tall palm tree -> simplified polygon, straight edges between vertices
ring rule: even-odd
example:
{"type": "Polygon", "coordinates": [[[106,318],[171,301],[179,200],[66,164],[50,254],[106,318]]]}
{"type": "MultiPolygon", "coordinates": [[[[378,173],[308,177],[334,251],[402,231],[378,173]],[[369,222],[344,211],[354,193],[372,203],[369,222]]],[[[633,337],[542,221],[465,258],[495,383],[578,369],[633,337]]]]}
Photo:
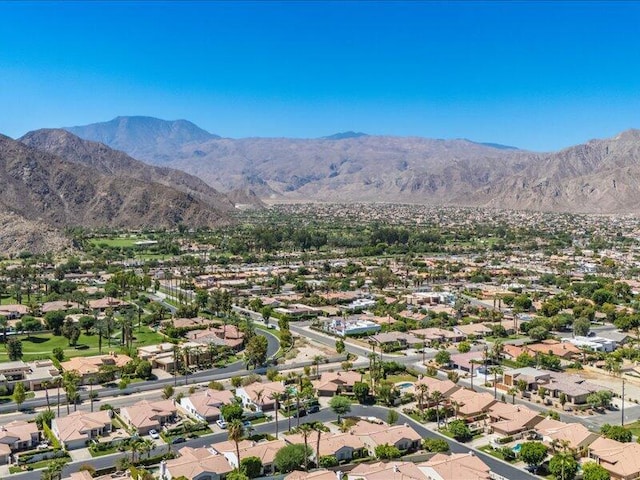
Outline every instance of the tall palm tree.
{"type": "Polygon", "coordinates": [[[504,371],[502,367],[500,366],[491,366],[490,370],[494,377],[494,399],[497,399],[497,377],[500,373],[500,376],[504,371]]]}
{"type": "Polygon", "coordinates": [[[235,443],[237,459],[238,464],[237,467],[238,472],[240,469],[240,463],[239,442],[243,439],[244,433],[244,428],[241,421],[238,419],[234,419],[228,426],[228,439],[235,443]]]}
{"type": "Polygon", "coordinates": [[[283,398],[283,393],[273,392],[269,397],[269,399],[273,400],[275,402],[274,406],[275,420],[275,425],[276,429],[275,434],[276,440],[278,437],[279,430],[278,421],[278,414],[280,406],[280,402],[281,402],[283,398]]]}
{"type": "Polygon", "coordinates": [[[309,451],[308,443],[308,439],[311,434],[313,430],[312,425],[308,423],[305,423],[297,427],[298,432],[303,436],[304,443],[305,449],[305,461],[304,465],[305,467],[305,471],[308,471],[308,449],[309,451]]]}
{"type": "Polygon", "coordinates": [[[299,389],[296,389],[294,396],[296,401],[296,415],[297,427],[300,427],[300,405],[303,394],[299,389]]]}
{"type": "Polygon", "coordinates": [[[515,404],[515,395],[517,394],[518,390],[518,389],[514,387],[510,387],[507,393],[512,396],[512,404],[515,404]]]}
{"type": "Polygon", "coordinates": [[[291,431],[291,414],[290,410],[292,403],[291,398],[289,394],[286,394],[284,398],[284,403],[288,418],[288,431],[291,431]]]}
{"type": "Polygon", "coordinates": [[[42,389],[44,390],[46,399],[47,409],[49,411],[51,410],[50,405],[48,390],[48,389],[51,385],[51,383],[50,382],[45,380],[41,384],[42,389]]]}
{"type": "Polygon", "coordinates": [[[440,426],[440,416],[439,407],[444,397],[442,393],[441,392],[436,390],[437,391],[432,392],[430,399],[434,402],[436,410],[437,424],[438,429],[440,426]]]}
{"type": "Polygon", "coordinates": [[[423,413],[424,409],[424,400],[429,397],[429,389],[427,385],[422,383],[417,386],[419,402],[419,408],[421,413],[423,413]]]}
{"type": "Polygon", "coordinates": [[[315,430],[317,434],[316,443],[316,466],[319,467],[320,455],[320,446],[321,436],[323,432],[327,432],[330,430],[321,422],[316,422],[312,423],[313,430],[315,430]]]}

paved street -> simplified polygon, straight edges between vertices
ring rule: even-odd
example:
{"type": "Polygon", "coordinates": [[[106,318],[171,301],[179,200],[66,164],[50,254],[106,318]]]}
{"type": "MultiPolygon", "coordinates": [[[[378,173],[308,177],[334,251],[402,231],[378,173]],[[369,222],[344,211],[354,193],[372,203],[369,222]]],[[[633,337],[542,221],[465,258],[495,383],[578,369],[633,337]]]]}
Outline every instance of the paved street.
{"type": "MultiPolygon", "coordinates": [[[[522,470],[500,461],[480,451],[473,451],[480,458],[496,473],[509,480],[533,480],[538,478],[522,470]]],[[[400,414],[400,422],[408,423],[424,438],[442,438],[448,442],[453,453],[466,453],[470,451],[469,447],[455,441],[430,430],[410,418],[400,414]]],[[[117,459],[131,454],[123,453],[118,453],[112,455],[94,458],[90,460],[75,461],[68,464],[64,470],[64,477],[76,471],[84,464],[90,464],[98,469],[113,466],[117,459]]],[[[184,446],[199,447],[222,441],[227,440],[227,433],[223,432],[193,439],[174,447],[168,445],[156,448],[152,451],[151,455],[159,455],[166,452],[171,448],[180,448],[184,446]]],[[[388,409],[384,407],[353,405],[350,415],[359,416],[375,416],[386,420],[388,409]]],[[[317,421],[328,422],[336,419],[336,415],[328,409],[324,408],[320,412],[302,418],[300,422],[317,421]]],[[[41,471],[32,471],[19,474],[14,474],[10,477],[15,480],[39,480],[41,471]]],[[[275,433],[275,422],[256,425],[255,433],[275,433]]],[[[279,431],[284,432],[288,426],[288,419],[278,421],[279,431]]]]}

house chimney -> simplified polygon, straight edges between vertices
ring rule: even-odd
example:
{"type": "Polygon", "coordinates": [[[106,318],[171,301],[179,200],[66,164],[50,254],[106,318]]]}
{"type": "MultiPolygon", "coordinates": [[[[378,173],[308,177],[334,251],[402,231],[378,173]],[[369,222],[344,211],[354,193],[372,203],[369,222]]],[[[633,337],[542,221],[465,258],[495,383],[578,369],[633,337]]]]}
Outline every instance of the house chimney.
{"type": "Polygon", "coordinates": [[[399,472],[399,468],[397,464],[394,464],[393,469],[394,473],[398,473],[399,472]]]}
{"type": "Polygon", "coordinates": [[[336,479],[338,480],[342,480],[343,474],[343,472],[339,470],[335,472],[336,474],[336,479]]]}
{"type": "Polygon", "coordinates": [[[167,477],[166,473],[167,475],[166,461],[164,460],[163,459],[160,463],[160,467],[159,476],[161,480],[165,480],[167,477]]]}

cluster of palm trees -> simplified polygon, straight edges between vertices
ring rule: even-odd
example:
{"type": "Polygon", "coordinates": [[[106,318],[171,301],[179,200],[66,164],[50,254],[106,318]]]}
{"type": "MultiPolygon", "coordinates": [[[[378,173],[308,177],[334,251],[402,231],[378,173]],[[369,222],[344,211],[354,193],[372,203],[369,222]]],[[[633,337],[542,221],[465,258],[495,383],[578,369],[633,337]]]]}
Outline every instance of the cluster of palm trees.
{"type": "MultiPolygon", "coordinates": [[[[429,393],[429,387],[423,383],[418,383],[415,387],[417,392],[418,400],[418,405],[421,415],[424,415],[425,408],[432,405],[436,413],[436,419],[438,427],[440,426],[440,406],[445,402],[445,397],[443,393],[437,390],[429,393]]],[[[454,408],[456,420],[458,415],[459,408],[463,405],[455,401],[451,400],[448,404],[454,408]]]]}

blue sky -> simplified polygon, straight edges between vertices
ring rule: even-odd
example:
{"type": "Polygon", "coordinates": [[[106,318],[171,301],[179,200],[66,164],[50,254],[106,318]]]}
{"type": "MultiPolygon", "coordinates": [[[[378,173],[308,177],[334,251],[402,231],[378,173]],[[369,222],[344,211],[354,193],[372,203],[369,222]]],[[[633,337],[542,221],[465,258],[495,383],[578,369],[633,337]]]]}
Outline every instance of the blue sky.
{"type": "Polygon", "coordinates": [[[349,129],[374,134],[411,135],[440,138],[462,138],[507,144],[534,150],[554,150],[591,139],[610,136],[629,128],[640,128],[640,3],[628,2],[335,2],[87,2],[49,3],[39,2],[0,2],[0,132],[15,138],[35,128],[78,125],[107,120],[119,115],[146,115],[169,119],[185,118],[214,133],[231,137],[262,136],[317,137],[349,129]]]}

